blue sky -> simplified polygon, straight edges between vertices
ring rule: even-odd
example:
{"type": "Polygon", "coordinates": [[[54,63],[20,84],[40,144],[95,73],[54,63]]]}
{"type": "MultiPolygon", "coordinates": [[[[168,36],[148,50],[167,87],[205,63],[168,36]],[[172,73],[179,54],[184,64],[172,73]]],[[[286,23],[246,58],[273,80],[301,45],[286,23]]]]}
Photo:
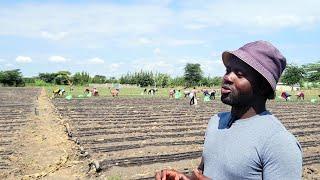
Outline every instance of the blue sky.
{"type": "Polygon", "coordinates": [[[186,63],[200,63],[205,75],[220,76],[224,74],[224,67],[221,61],[221,53],[225,50],[234,50],[248,42],[258,40],[268,40],[279,49],[287,59],[288,63],[302,64],[320,61],[320,0],[270,0],[266,1],[246,0],[239,1],[233,0],[216,1],[212,0],[151,0],[131,1],[127,0],[119,1],[60,1],[0,1],[0,70],[5,70],[19,68],[25,76],[34,76],[41,72],[55,72],[61,70],[67,70],[73,73],[81,71],[89,72],[92,76],[96,74],[119,77],[123,73],[137,71],[141,69],[167,73],[173,76],[183,75],[183,69],[186,63]]]}

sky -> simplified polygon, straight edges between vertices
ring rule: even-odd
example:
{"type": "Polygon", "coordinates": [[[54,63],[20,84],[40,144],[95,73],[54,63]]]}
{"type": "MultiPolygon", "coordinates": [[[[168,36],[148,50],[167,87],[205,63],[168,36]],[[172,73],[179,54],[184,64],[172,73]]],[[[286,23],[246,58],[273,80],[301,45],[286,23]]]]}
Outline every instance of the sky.
{"type": "Polygon", "coordinates": [[[205,76],[221,76],[226,72],[220,57],[224,50],[234,50],[247,43],[258,40],[265,40],[270,42],[280,50],[289,63],[298,65],[317,62],[320,60],[320,0],[270,0],[266,1],[250,0],[225,0],[221,1],[213,0],[143,0],[131,1],[127,0],[101,1],[94,0],[88,1],[74,0],[64,1],[60,0],[54,1],[18,1],[7,1],[0,1],[0,70],[20,69],[23,75],[29,77],[36,76],[42,72],[56,72],[62,70],[66,70],[72,73],[84,71],[93,76],[97,74],[109,77],[119,77],[123,74],[142,70],[165,73],[174,77],[183,75],[186,63],[200,63],[205,76]]]}

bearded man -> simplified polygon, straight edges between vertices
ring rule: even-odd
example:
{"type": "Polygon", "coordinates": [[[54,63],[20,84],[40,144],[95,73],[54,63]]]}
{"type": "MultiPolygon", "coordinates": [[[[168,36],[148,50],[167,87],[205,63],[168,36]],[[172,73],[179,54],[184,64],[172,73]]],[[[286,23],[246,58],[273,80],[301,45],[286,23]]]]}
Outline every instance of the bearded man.
{"type": "Polygon", "coordinates": [[[274,99],[275,95],[276,85],[282,73],[286,66],[286,60],[277,48],[270,43],[265,41],[256,41],[247,44],[235,51],[225,51],[222,55],[222,59],[226,69],[221,89],[221,101],[226,104],[231,106],[231,111],[219,113],[211,118],[208,124],[205,137],[204,148],[201,162],[198,168],[191,177],[185,175],[174,170],[163,170],[156,174],[156,179],[221,179],[226,180],[241,179],[268,180],[272,179],[287,180],[292,180],[301,179],[302,173],[302,152],[300,144],[294,136],[289,132],[286,129],[279,120],[266,109],[266,103],[267,99],[274,99]]]}

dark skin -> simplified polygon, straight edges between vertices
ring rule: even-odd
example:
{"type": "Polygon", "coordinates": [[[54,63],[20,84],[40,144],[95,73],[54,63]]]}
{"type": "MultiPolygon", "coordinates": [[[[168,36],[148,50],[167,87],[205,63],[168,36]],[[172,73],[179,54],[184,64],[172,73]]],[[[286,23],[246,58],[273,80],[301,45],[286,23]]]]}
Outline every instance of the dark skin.
{"type": "MultiPolygon", "coordinates": [[[[241,60],[235,58],[230,60],[226,67],[226,74],[224,75],[221,90],[221,100],[222,102],[231,106],[231,112],[232,122],[233,122],[239,119],[246,119],[261,113],[266,110],[266,101],[269,94],[271,90],[269,85],[265,79],[256,71],[251,67],[245,63],[241,60]]],[[[192,176],[187,176],[175,170],[163,170],[160,172],[156,173],[156,180],[198,180],[211,179],[203,175],[204,165],[202,158],[198,169],[193,172],[192,176]]]]}

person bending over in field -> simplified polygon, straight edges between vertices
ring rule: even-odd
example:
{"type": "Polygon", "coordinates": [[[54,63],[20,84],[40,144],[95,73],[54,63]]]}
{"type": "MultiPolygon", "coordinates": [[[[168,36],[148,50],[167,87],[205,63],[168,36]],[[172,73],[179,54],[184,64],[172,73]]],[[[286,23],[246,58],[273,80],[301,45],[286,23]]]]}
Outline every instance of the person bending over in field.
{"type": "Polygon", "coordinates": [[[222,59],[226,69],[221,89],[221,100],[223,103],[231,106],[231,111],[219,113],[210,119],[205,135],[205,139],[201,163],[193,176],[189,177],[175,170],[166,170],[156,173],[156,179],[201,179],[236,180],[240,179],[273,180],[294,180],[301,179],[302,173],[302,153],[300,144],[294,136],[289,132],[286,129],[279,120],[266,109],[266,103],[267,99],[274,99],[275,95],[276,85],[286,65],[286,60],[276,48],[268,42],[264,41],[255,41],[247,44],[235,51],[227,51],[222,54],[222,59]]]}
{"type": "Polygon", "coordinates": [[[285,99],[287,101],[288,101],[290,96],[291,96],[288,92],[284,91],[281,93],[281,97],[285,99]]]}
{"type": "Polygon", "coordinates": [[[153,88],[149,90],[148,93],[148,94],[155,95],[156,91],[158,91],[158,89],[157,88],[153,88]]]}
{"type": "Polygon", "coordinates": [[[215,99],[216,90],[213,89],[210,93],[210,99],[213,100],[215,99]]]}
{"type": "Polygon", "coordinates": [[[305,96],[303,92],[299,91],[301,92],[299,92],[296,94],[297,98],[297,99],[302,100],[304,100],[304,96],[305,96]]]}
{"type": "Polygon", "coordinates": [[[93,96],[99,96],[99,93],[97,89],[95,88],[93,88],[92,93],[93,96]]]}
{"type": "Polygon", "coordinates": [[[175,89],[171,89],[169,92],[169,98],[174,98],[174,93],[175,95],[176,91],[175,89]]]}
{"type": "Polygon", "coordinates": [[[53,96],[55,97],[59,96],[63,96],[65,92],[64,88],[57,88],[53,90],[53,96]]]}
{"type": "Polygon", "coordinates": [[[112,89],[114,90],[110,90],[110,92],[113,98],[114,97],[115,97],[119,95],[119,93],[120,89],[112,89]]]}
{"type": "Polygon", "coordinates": [[[84,90],[84,94],[89,94],[90,90],[91,89],[87,88],[84,90]]]}

